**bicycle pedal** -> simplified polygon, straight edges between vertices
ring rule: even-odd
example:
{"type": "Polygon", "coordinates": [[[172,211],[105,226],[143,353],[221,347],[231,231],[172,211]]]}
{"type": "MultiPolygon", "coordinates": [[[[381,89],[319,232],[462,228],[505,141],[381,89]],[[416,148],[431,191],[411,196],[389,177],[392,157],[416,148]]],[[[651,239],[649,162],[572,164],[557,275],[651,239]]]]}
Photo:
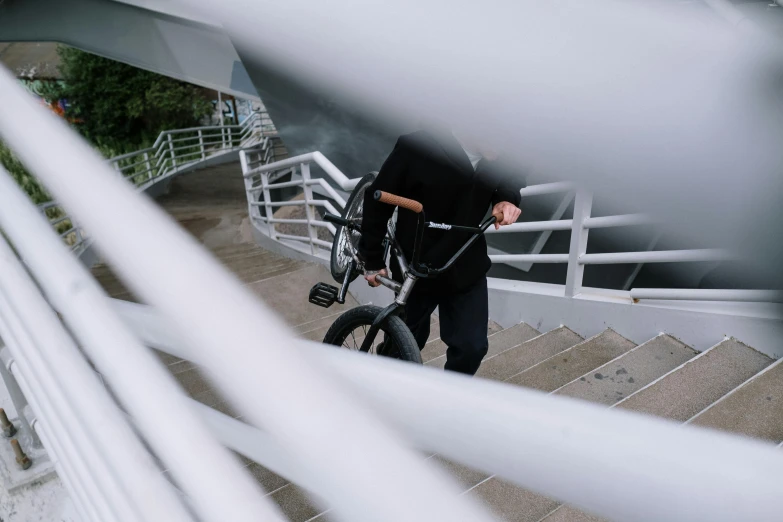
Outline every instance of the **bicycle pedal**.
{"type": "Polygon", "coordinates": [[[309,302],[325,308],[329,307],[336,302],[339,292],[338,288],[322,282],[319,282],[310,289],[309,296],[309,302]]]}

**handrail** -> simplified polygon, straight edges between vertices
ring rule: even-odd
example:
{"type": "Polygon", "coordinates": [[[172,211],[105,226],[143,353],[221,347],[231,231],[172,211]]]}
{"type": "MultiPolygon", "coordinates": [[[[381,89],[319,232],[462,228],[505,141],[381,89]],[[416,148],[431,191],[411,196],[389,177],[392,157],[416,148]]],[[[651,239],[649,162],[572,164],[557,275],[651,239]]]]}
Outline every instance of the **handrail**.
{"type": "Polygon", "coordinates": [[[771,303],[783,303],[783,292],[770,290],[730,290],[708,289],[668,289],[638,288],[630,290],[630,296],[635,300],[647,299],[652,300],[678,300],[701,301],[712,301],[717,302],[721,301],[771,303]]]}
{"type": "MultiPolygon", "coordinates": [[[[557,182],[525,187],[519,192],[525,197],[562,192],[576,192],[574,218],[545,221],[521,222],[487,231],[488,234],[500,234],[561,231],[570,230],[572,235],[570,253],[540,254],[507,254],[502,252],[488,256],[493,263],[568,263],[568,274],[564,291],[565,297],[573,297],[581,292],[584,266],[602,264],[637,264],[637,269],[644,263],[717,262],[737,259],[735,254],[719,249],[702,249],[604,253],[586,254],[588,230],[660,224],[660,219],[646,214],[631,214],[594,217],[590,215],[592,208],[592,194],[569,182],[557,182]]],[[[306,251],[321,259],[328,259],[329,245],[309,234],[297,237],[290,234],[277,234],[274,224],[282,221],[270,218],[276,209],[285,206],[329,206],[335,211],[328,199],[320,200],[311,193],[305,200],[288,202],[272,200],[272,192],[278,189],[300,187],[304,192],[315,186],[322,189],[321,194],[334,201],[341,207],[346,203],[335,187],[349,191],[359,180],[349,179],[318,151],[251,168],[246,159],[242,162],[247,192],[249,212],[254,225],[263,233],[297,251],[306,251]],[[273,183],[270,176],[299,168],[303,173],[306,168],[308,174],[279,184],[273,183]],[[309,179],[309,167],[312,162],[320,166],[326,174],[325,178],[309,179]],[[303,247],[301,243],[309,243],[309,250],[303,247]],[[263,207],[265,215],[260,214],[263,207]]],[[[658,299],[686,300],[698,294],[680,292],[675,289],[656,289],[658,299]]],[[[334,227],[308,215],[305,220],[308,230],[319,227],[334,233],[334,227]]],[[[772,294],[719,294],[733,300],[750,300],[755,297],[769,300],[772,294]]],[[[629,304],[632,296],[626,292],[629,304]]],[[[705,300],[695,296],[693,300],[705,300]]]]}
{"type": "MultiPolygon", "coordinates": [[[[777,517],[781,508],[783,454],[768,443],[672,422],[523,388],[384,359],[367,357],[301,340],[296,342],[298,349],[347,384],[385,416],[421,450],[434,452],[478,470],[490,473],[528,489],[613,520],[684,520],[693,517],[710,522],[762,521],[777,517]],[[609,462],[617,463],[609,474],[596,474],[592,470],[609,462]],[[699,483],[702,493],[694,496],[691,485],[699,483]]],[[[267,464],[320,495],[319,485],[310,483],[296,467],[297,459],[279,453],[276,443],[261,431],[202,407],[202,413],[226,444],[267,464]]],[[[113,300],[113,307],[148,346],[195,363],[204,364],[166,324],[164,317],[149,306],[113,300]]]]}
{"type": "Polygon", "coordinates": [[[324,170],[327,175],[343,190],[350,191],[358,184],[359,179],[351,179],[346,176],[330,161],[321,153],[317,151],[289,158],[276,162],[250,169],[242,175],[246,178],[250,177],[255,174],[261,174],[299,165],[309,163],[315,163],[324,170]]]}

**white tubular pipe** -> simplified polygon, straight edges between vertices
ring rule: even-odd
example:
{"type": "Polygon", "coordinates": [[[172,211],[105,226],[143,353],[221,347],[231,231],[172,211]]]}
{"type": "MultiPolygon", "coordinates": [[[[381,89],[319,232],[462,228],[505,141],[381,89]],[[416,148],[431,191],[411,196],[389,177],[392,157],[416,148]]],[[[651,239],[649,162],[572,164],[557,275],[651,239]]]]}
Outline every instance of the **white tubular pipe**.
{"type": "Polygon", "coordinates": [[[282,169],[288,167],[294,167],[304,163],[315,163],[342,189],[348,191],[352,190],[358,183],[361,178],[351,179],[346,176],[330,161],[321,153],[317,151],[289,158],[250,169],[244,173],[245,178],[253,175],[282,169]]]}
{"type": "Polygon", "coordinates": [[[571,191],[575,189],[575,184],[568,182],[557,182],[553,183],[548,183],[529,186],[521,189],[520,193],[523,197],[571,191]]]}
{"type": "Polygon", "coordinates": [[[568,254],[500,254],[498,255],[489,255],[490,260],[496,263],[519,262],[548,263],[568,263],[569,258],[568,254]]]}
{"type": "Polygon", "coordinates": [[[566,220],[558,220],[516,223],[504,226],[497,230],[493,227],[488,228],[485,233],[490,234],[520,232],[534,232],[547,231],[570,230],[572,226],[572,219],[566,220]]]}
{"type": "MultiPolygon", "coordinates": [[[[84,491],[88,492],[87,499],[92,508],[99,516],[98,520],[111,522],[121,520],[134,519],[137,515],[132,507],[128,512],[121,513],[127,518],[121,518],[116,509],[122,510],[127,504],[124,498],[118,497],[117,491],[108,491],[114,484],[99,481],[95,471],[101,464],[88,449],[78,445],[58,411],[50,405],[45,389],[48,384],[37,379],[29,365],[17,352],[11,351],[13,359],[8,362],[8,370],[12,373],[30,406],[37,415],[45,416],[57,432],[61,434],[61,439],[49,439],[56,453],[70,460],[71,476],[74,482],[80,484],[84,491]]],[[[13,332],[12,322],[4,296],[0,295],[0,333],[9,346],[23,343],[26,339],[17,339],[16,335],[27,335],[23,332],[13,332]]]]}
{"type": "MultiPolygon", "coordinates": [[[[179,387],[157,358],[136,339],[106,305],[107,299],[102,290],[82,265],[70,253],[7,174],[0,173],[0,225],[22,255],[51,302],[59,309],[75,336],[135,420],[139,429],[162,460],[167,463],[175,479],[193,501],[203,519],[213,522],[236,521],[280,520],[275,506],[261,496],[258,487],[226,450],[217,443],[190,407],[189,403],[179,387]],[[143,386],[139,385],[139,376],[144,376],[143,386]]],[[[132,192],[134,188],[112,175],[111,180],[132,192]]],[[[173,512],[174,519],[179,520],[177,513],[173,512]]]]}
{"type": "Polygon", "coordinates": [[[332,199],[334,199],[340,206],[345,207],[346,201],[343,197],[334,190],[332,186],[327,183],[323,178],[317,178],[319,179],[310,180],[309,183],[314,185],[316,184],[322,187],[332,199]]]}
{"type": "Polygon", "coordinates": [[[625,215],[620,215],[601,217],[589,217],[584,220],[583,227],[586,229],[609,228],[614,227],[628,226],[647,225],[656,223],[653,217],[645,214],[629,214],[625,215]]]}
{"type": "Polygon", "coordinates": [[[79,482],[72,468],[72,464],[68,458],[60,453],[60,449],[56,442],[50,436],[40,420],[35,420],[32,425],[45,447],[57,470],[58,477],[64,484],[70,495],[83,522],[104,522],[98,515],[94,507],[91,502],[92,496],[87,494],[83,485],[79,482]]]}
{"type": "Polygon", "coordinates": [[[761,302],[766,302],[779,303],[783,302],[783,292],[768,290],[733,290],[711,289],[656,289],[640,288],[631,290],[630,294],[633,299],[672,300],[711,301],[761,302]]]}
{"type": "Polygon", "coordinates": [[[722,261],[734,259],[736,257],[723,250],[717,249],[696,249],[692,250],[682,250],[639,252],[591,254],[584,254],[579,257],[579,264],[620,264],[651,263],[680,262],[695,262],[722,261]]]}
{"type": "MultiPolygon", "coordinates": [[[[115,508],[144,520],[191,521],[191,517],[184,508],[168,482],[161,476],[160,471],[103,386],[30,278],[5,241],[0,236],[0,290],[26,330],[29,340],[23,358],[36,367],[36,381],[47,390],[46,395],[64,424],[63,432],[88,451],[97,453],[90,468],[101,475],[99,486],[107,485],[122,489],[127,496],[126,505],[118,504],[115,508]]],[[[11,351],[16,358],[23,354],[11,351]]]]}
{"type": "MultiPolygon", "coordinates": [[[[609,519],[642,522],[676,521],[733,522],[764,522],[778,519],[783,507],[783,454],[770,444],[728,434],[680,425],[672,422],[522,388],[377,357],[369,357],[300,340],[297,346],[322,367],[353,387],[354,393],[368,399],[373,408],[392,418],[416,446],[439,454],[609,519]]],[[[148,345],[176,356],[202,364],[206,363],[168,328],[164,318],[151,307],[114,300],[111,304],[148,345]]],[[[232,447],[297,479],[296,460],[291,462],[261,433],[254,446],[252,430],[209,413],[210,423],[232,447]]]]}
{"type": "MultiPolygon", "coordinates": [[[[366,522],[369,513],[376,522],[490,521],[488,513],[471,499],[459,496],[459,487],[442,472],[419,458],[365,405],[316,368],[300,353],[289,349],[294,335],[259,301],[152,202],[136,194],[127,183],[113,174],[100,157],[59,119],[40,106],[5,70],[0,73],[0,88],[5,100],[0,106],[0,133],[13,150],[88,230],[107,259],[135,293],[167,315],[210,370],[213,379],[233,403],[253,424],[262,425],[287,451],[296,456],[325,493],[324,497],[349,521],[366,522]],[[40,143],[47,143],[47,154],[40,154],[40,143]]],[[[92,344],[91,356],[102,363],[102,372],[125,394],[130,412],[170,459],[174,476],[209,519],[217,522],[263,519],[259,503],[255,507],[243,493],[247,490],[212,452],[199,443],[202,425],[192,422],[184,396],[166,387],[173,383],[162,378],[160,365],[148,365],[134,340],[107,309],[103,296],[85,301],[95,283],[86,275],[79,281],[62,281],[68,270],[57,256],[29,256],[39,258],[34,270],[56,276],[44,284],[61,290],[57,304],[92,344]],[[145,386],[138,387],[138,375],[145,375],[145,386]]],[[[6,222],[30,251],[38,253],[46,233],[32,228],[23,231],[18,214],[6,222]]],[[[277,519],[270,511],[263,516],[277,519]]]]}

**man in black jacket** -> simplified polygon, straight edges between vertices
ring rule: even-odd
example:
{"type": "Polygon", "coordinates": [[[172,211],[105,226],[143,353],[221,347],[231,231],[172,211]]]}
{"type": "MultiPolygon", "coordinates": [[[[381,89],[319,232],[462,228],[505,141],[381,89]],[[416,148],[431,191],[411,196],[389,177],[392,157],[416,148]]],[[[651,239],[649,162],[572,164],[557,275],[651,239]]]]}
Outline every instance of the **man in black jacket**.
{"type": "MultiPolygon", "coordinates": [[[[504,216],[495,227],[515,223],[519,215],[521,179],[515,180],[500,173],[493,153],[475,142],[448,132],[419,131],[401,137],[382,167],[375,181],[365,192],[361,238],[357,252],[365,268],[365,277],[371,286],[377,286],[376,274],[386,275],[382,243],[394,207],[373,200],[374,191],[379,190],[422,202],[427,221],[476,227],[492,207],[492,213],[504,216]]],[[[474,375],[487,351],[488,295],[486,274],[490,267],[486,241],[482,235],[449,270],[437,278],[418,281],[405,306],[405,321],[422,349],[430,333],[430,316],[438,306],[441,338],[448,347],[445,369],[474,375]]],[[[441,267],[470,237],[470,233],[425,228],[420,255],[421,261],[435,268],[441,267]]],[[[400,208],[396,226],[397,238],[407,259],[411,260],[417,221],[416,214],[400,208]]],[[[401,280],[400,270],[393,259],[392,271],[395,279],[401,280]]]]}

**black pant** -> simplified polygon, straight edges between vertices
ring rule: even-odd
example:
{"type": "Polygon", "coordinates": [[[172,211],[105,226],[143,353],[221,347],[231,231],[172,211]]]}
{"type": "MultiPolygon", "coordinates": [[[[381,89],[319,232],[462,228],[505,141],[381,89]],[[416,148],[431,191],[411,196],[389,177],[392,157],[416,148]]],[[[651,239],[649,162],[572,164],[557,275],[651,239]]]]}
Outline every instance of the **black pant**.
{"type": "Polygon", "coordinates": [[[471,375],[475,374],[488,350],[487,328],[488,324],[488,294],[486,277],[484,276],[463,292],[457,293],[440,292],[419,294],[414,290],[405,306],[405,322],[412,332],[420,349],[424,347],[430,332],[430,318],[435,308],[439,306],[439,314],[441,339],[448,347],[445,369],[471,375]]]}

